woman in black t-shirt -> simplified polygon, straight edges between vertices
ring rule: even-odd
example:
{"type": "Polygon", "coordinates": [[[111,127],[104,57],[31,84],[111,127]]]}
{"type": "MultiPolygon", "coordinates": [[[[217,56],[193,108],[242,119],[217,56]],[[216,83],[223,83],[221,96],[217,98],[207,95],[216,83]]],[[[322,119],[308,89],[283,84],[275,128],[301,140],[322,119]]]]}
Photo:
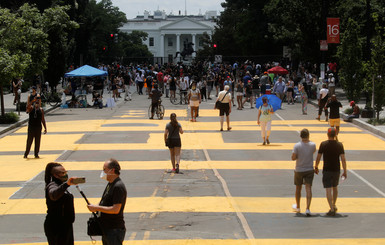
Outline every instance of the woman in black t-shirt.
{"type": "Polygon", "coordinates": [[[170,123],[167,124],[165,130],[164,137],[165,143],[169,148],[171,158],[172,168],[173,166],[172,172],[179,173],[180,156],[181,152],[181,141],[180,134],[183,134],[183,130],[180,123],[177,121],[175,112],[170,115],[170,123]]]}

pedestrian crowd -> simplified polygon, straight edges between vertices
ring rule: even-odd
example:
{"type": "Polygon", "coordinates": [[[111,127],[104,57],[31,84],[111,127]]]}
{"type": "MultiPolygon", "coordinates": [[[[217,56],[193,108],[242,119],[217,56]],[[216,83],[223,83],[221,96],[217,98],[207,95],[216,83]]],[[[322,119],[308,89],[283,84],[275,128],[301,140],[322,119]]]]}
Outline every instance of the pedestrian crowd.
{"type": "MultiPolygon", "coordinates": [[[[286,77],[268,72],[269,64],[260,65],[247,62],[241,65],[236,62],[232,65],[211,65],[199,62],[193,66],[177,65],[137,65],[123,66],[116,64],[109,66],[100,65],[99,69],[108,70],[108,80],[96,79],[92,85],[93,101],[98,107],[103,106],[103,89],[107,86],[114,100],[118,100],[124,91],[124,99],[128,101],[132,99],[129,87],[134,85],[139,96],[146,94],[151,101],[151,120],[163,94],[164,96],[174,98],[178,89],[191,109],[191,121],[196,122],[199,112],[199,106],[202,102],[215,99],[215,109],[219,109],[220,123],[220,132],[224,129],[225,114],[227,131],[231,131],[230,118],[232,107],[236,106],[238,110],[243,110],[246,103],[253,109],[256,105],[256,98],[262,97],[262,104],[258,107],[257,122],[261,127],[263,145],[270,144],[271,123],[274,110],[268,99],[262,95],[274,93],[279,99],[281,104],[286,99],[288,105],[293,104],[299,98],[302,103],[302,113],[307,115],[307,102],[309,98],[317,98],[319,107],[317,120],[325,112],[326,120],[330,125],[327,134],[328,139],[320,144],[315,163],[313,157],[317,147],[310,139],[310,132],[304,128],[300,133],[301,141],[295,144],[291,158],[296,161],[294,178],[296,203],[292,207],[298,214],[302,208],[300,204],[302,185],[306,187],[306,215],[311,216],[310,210],[314,175],[319,173],[318,167],[323,156],[323,175],[322,180],[330,210],[325,215],[336,216],[337,209],[338,186],[341,174],[342,179],[347,179],[347,169],[343,144],[337,140],[340,128],[339,110],[342,106],[334,93],[336,81],[333,72],[329,73],[328,80],[318,79],[301,65],[296,72],[292,72],[286,77]],[[342,176],[340,170],[341,162],[343,170],[342,176]]],[[[44,228],[49,244],[73,244],[73,224],[75,217],[73,195],[67,190],[69,186],[80,183],[78,177],[69,178],[66,170],[60,163],[52,162],[46,165],[45,176],[45,193],[47,212],[44,228]]],[[[127,194],[126,188],[120,177],[121,167],[116,159],[108,159],[104,164],[100,177],[108,182],[99,204],[87,204],[89,211],[97,213],[100,226],[103,244],[123,244],[126,229],[123,216],[127,194]]],[[[27,146],[24,156],[27,159],[33,139],[35,139],[35,157],[38,158],[42,125],[46,134],[47,129],[44,117],[44,112],[41,108],[40,96],[34,86],[28,100],[27,110],[29,117],[27,146]]],[[[164,142],[169,149],[173,173],[179,173],[182,143],[180,135],[184,133],[176,114],[172,113],[164,131],[164,142]]],[[[71,80],[69,85],[74,96],[78,86],[76,80],[71,80]]],[[[357,116],[357,106],[352,101],[353,117],[357,116]]]]}

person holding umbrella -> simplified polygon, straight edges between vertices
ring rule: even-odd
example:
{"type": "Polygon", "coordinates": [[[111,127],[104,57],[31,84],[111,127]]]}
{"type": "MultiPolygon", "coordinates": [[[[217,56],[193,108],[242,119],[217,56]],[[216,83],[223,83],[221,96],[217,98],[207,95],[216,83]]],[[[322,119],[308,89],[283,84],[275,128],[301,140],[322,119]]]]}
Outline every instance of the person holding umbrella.
{"type": "Polygon", "coordinates": [[[258,119],[258,123],[261,127],[261,135],[263,139],[263,145],[270,144],[269,138],[271,130],[271,123],[272,119],[271,118],[271,114],[275,114],[272,106],[268,104],[268,100],[267,97],[263,97],[262,100],[263,104],[259,107],[258,119]]]}

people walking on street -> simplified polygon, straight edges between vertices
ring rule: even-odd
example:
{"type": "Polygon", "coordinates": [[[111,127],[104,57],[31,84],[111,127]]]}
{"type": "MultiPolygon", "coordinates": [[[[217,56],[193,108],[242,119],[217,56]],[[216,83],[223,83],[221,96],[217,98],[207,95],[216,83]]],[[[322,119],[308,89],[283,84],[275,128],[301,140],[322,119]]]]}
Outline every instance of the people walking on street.
{"type": "Polygon", "coordinates": [[[298,84],[298,90],[300,95],[301,101],[302,114],[305,115],[307,115],[307,107],[308,99],[307,94],[303,85],[303,84],[299,83],[301,84],[298,84]]]}
{"type": "Polygon", "coordinates": [[[74,245],[73,224],[75,219],[74,202],[74,196],[67,190],[70,185],[75,185],[72,181],[76,178],[68,178],[67,170],[60,164],[55,162],[51,162],[46,165],[45,172],[45,196],[47,208],[47,214],[44,223],[44,231],[49,245],[74,245]]]}
{"type": "Polygon", "coordinates": [[[270,80],[268,79],[270,79],[268,75],[268,72],[264,72],[264,75],[261,77],[260,82],[261,95],[267,94],[266,93],[266,85],[270,84],[270,80]]]}
{"type": "Polygon", "coordinates": [[[45,133],[46,135],[47,131],[46,123],[44,115],[44,111],[40,106],[40,95],[36,95],[36,102],[28,108],[27,109],[29,112],[28,130],[28,134],[25,153],[24,154],[24,158],[27,158],[29,154],[33,141],[35,141],[35,143],[34,154],[35,158],[39,158],[40,144],[41,138],[42,124],[44,127],[44,135],[45,133]]]}
{"type": "Polygon", "coordinates": [[[111,158],[104,163],[100,178],[109,181],[104,191],[99,205],[89,204],[87,206],[90,212],[100,212],[100,216],[99,220],[103,232],[102,239],[102,245],[123,244],[126,231],[124,217],[124,211],[127,195],[126,187],[120,177],[120,172],[121,168],[120,165],[116,159],[111,158]]]}
{"type": "Polygon", "coordinates": [[[347,179],[347,166],[345,157],[344,148],[342,143],[335,140],[336,134],[336,128],[329,128],[327,134],[328,140],[321,143],[319,148],[316,160],[315,169],[315,173],[318,175],[319,171],[318,167],[323,154],[323,177],[322,179],[323,185],[326,190],[326,197],[330,208],[329,212],[327,212],[326,216],[335,216],[337,209],[336,203],[338,195],[338,187],[340,175],[340,158],[343,168],[343,172],[341,176],[342,180],[347,179]]]}
{"type": "Polygon", "coordinates": [[[342,104],[338,101],[336,96],[337,95],[333,94],[330,101],[326,106],[328,108],[330,108],[329,121],[329,125],[336,128],[336,136],[337,140],[339,139],[337,138],[340,130],[340,115],[339,108],[342,108],[342,104]]]}
{"type": "Polygon", "coordinates": [[[275,93],[277,97],[281,100],[281,106],[283,101],[286,89],[286,86],[284,81],[283,80],[282,76],[279,76],[278,80],[274,85],[273,89],[273,93],[275,93]]]}
{"type": "Polygon", "coordinates": [[[328,94],[327,84],[323,84],[322,89],[320,91],[320,96],[318,101],[318,105],[319,107],[317,120],[320,120],[320,118],[323,110],[325,113],[325,117],[326,117],[325,121],[328,121],[328,109],[326,107],[327,102],[329,97],[328,94]]]}
{"type": "Polygon", "coordinates": [[[177,120],[176,115],[175,113],[171,113],[170,117],[170,121],[166,126],[164,134],[164,140],[167,147],[169,148],[172,166],[172,172],[179,173],[180,162],[181,148],[181,139],[180,134],[183,134],[183,130],[181,125],[177,120]]]}
{"type": "Polygon", "coordinates": [[[154,84],[154,88],[151,91],[149,95],[151,98],[151,115],[150,119],[152,119],[154,118],[154,114],[156,109],[159,105],[161,97],[162,97],[162,93],[158,88],[158,84],[154,84]]]}
{"type": "Polygon", "coordinates": [[[272,106],[268,104],[268,100],[265,96],[262,99],[263,104],[257,109],[259,109],[258,116],[258,123],[261,127],[261,134],[263,141],[263,145],[270,144],[269,137],[270,137],[271,129],[271,121],[272,123],[271,115],[274,114],[273,108],[272,106]]]}
{"type": "Polygon", "coordinates": [[[223,131],[224,117],[225,113],[226,115],[227,130],[229,131],[233,128],[230,127],[230,115],[232,106],[231,103],[232,100],[230,90],[229,92],[229,87],[227,84],[224,88],[224,90],[219,93],[217,98],[216,102],[220,100],[221,104],[220,108],[213,108],[215,109],[219,109],[220,123],[220,131],[223,131]]]}
{"type": "Polygon", "coordinates": [[[198,114],[199,106],[201,102],[201,97],[200,90],[197,88],[196,83],[197,82],[193,82],[188,94],[188,104],[190,105],[191,111],[191,122],[196,122],[196,118],[198,114]]]}
{"type": "Polygon", "coordinates": [[[18,103],[20,103],[20,96],[19,91],[21,88],[22,84],[22,80],[20,79],[16,79],[15,77],[12,81],[13,92],[14,94],[14,99],[13,104],[16,105],[18,103]]]}
{"type": "Polygon", "coordinates": [[[242,107],[243,102],[242,104],[243,92],[243,81],[240,79],[238,79],[238,81],[235,87],[237,99],[237,110],[242,110],[243,106],[242,107]]]}
{"type": "Polygon", "coordinates": [[[328,78],[328,82],[329,96],[333,96],[331,95],[335,94],[335,85],[336,87],[335,79],[333,73],[329,73],[328,78]]]}
{"type": "Polygon", "coordinates": [[[294,95],[294,82],[292,78],[290,77],[286,85],[287,90],[286,91],[286,98],[288,105],[293,104],[294,104],[293,93],[294,95]]]}
{"type": "Polygon", "coordinates": [[[313,156],[316,151],[316,147],[315,143],[309,140],[309,131],[306,129],[302,129],[300,133],[301,141],[295,144],[294,147],[291,159],[296,161],[296,164],[294,174],[294,183],[296,187],[295,198],[297,203],[293,205],[293,210],[298,213],[300,213],[300,205],[302,185],[305,185],[306,193],[306,216],[311,216],[310,207],[312,196],[312,186],[314,175],[314,170],[313,166],[314,162],[313,160],[313,156]]]}

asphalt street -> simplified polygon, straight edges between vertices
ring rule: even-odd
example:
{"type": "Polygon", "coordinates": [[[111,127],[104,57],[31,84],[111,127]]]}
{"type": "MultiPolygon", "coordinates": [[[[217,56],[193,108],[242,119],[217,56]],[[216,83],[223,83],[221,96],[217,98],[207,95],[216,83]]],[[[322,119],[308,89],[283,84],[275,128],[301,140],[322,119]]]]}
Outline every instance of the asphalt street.
{"type": "MultiPolygon", "coordinates": [[[[120,101],[115,108],[57,109],[46,115],[48,134],[42,136],[40,159],[29,158],[23,159],[27,133],[26,125],[0,136],[0,244],[46,244],[43,226],[46,210],[44,194],[44,168],[48,162],[57,161],[63,164],[71,176],[86,176],[86,183],[80,186],[92,203],[98,203],[107,182],[99,178],[104,161],[112,157],[117,159],[122,166],[121,177],[127,188],[128,196],[125,211],[126,233],[125,244],[335,244],[385,244],[384,222],[385,218],[385,181],[383,177],[385,168],[385,140],[350,123],[342,123],[339,140],[344,144],[349,172],[347,179],[340,184],[337,216],[325,217],[328,207],[320,175],[315,177],[313,185],[312,217],[292,212],[291,206],[294,202],[293,170],[296,162],[291,161],[292,147],[300,140],[299,132],[303,127],[310,130],[310,139],[318,145],[326,138],[328,122],[316,120],[317,109],[308,104],[308,115],[302,115],[300,104],[291,105],[283,104],[283,108],[274,114],[270,145],[263,145],[257,120],[257,109],[251,109],[247,102],[243,110],[236,110],[235,106],[231,114],[232,130],[220,132],[218,111],[213,109],[215,99],[202,102],[197,122],[190,122],[187,105],[172,105],[167,98],[163,98],[166,114],[163,120],[148,120],[148,109],[150,102],[147,97],[134,94],[132,101],[120,101]],[[163,134],[171,112],[175,112],[185,132],[182,136],[181,174],[168,173],[171,167],[169,152],[164,145],[163,134]]],[[[84,200],[72,185],[69,190],[75,195],[76,220],[74,224],[74,235],[76,244],[91,244],[86,232],[86,222],[90,216],[84,200]]],[[[96,237],[97,244],[101,244],[100,237],[96,237]]],[[[305,207],[305,197],[301,203],[305,207]]]]}

